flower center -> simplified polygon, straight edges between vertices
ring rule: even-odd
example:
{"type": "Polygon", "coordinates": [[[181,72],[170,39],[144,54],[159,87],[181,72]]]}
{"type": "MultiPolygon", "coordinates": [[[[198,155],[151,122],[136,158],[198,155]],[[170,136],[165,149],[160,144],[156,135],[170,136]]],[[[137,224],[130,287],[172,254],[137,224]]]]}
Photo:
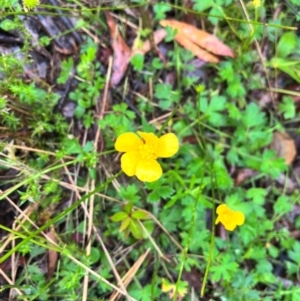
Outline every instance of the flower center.
{"type": "Polygon", "coordinates": [[[146,144],[147,143],[143,144],[143,145],[139,147],[139,149],[142,159],[157,159],[157,157],[154,152],[154,146],[152,145],[146,144]]]}

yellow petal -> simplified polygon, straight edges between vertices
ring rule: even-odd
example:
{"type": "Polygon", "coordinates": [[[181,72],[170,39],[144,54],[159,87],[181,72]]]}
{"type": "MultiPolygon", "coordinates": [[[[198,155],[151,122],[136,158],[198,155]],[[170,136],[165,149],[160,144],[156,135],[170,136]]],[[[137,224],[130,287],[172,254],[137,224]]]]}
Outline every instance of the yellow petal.
{"type": "Polygon", "coordinates": [[[175,134],[171,133],[168,133],[159,138],[158,142],[156,146],[155,153],[158,157],[166,158],[171,157],[177,153],[179,148],[179,143],[178,139],[175,134]]]}
{"type": "Polygon", "coordinates": [[[152,182],[158,180],[162,175],[162,170],[160,165],[156,160],[152,159],[143,159],[138,162],[136,169],[136,174],[137,178],[141,181],[148,182],[152,182]]]}
{"type": "Polygon", "coordinates": [[[121,160],[121,167],[125,174],[129,176],[133,176],[136,174],[136,170],[138,163],[140,159],[140,153],[137,151],[131,151],[122,155],[121,160]]]}
{"type": "Polygon", "coordinates": [[[158,143],[158,139],[159,140],[157,136],[152,133],[139,132],[138,130],[138,132],[139,136],[144,140],[147,145],[155,147],[154,146],[158,143]]]}
{"type": "Polygon", "coordinates": [[[234,219],[236,224],[239,225],[243,225],[245,220],[245,217],[243,213],[238,211],[239,212],[235,212],[234,215],[234,219]]]}
{"type": "Polygon", "coordinates": [[[220,221],[220,217],[217,217],[216,222],[215,220],[215,224],[218,224],[220,221]]]}
{"type": "Polygon", "coordinates": [[[228,223],[223,223],[224,226],[226,230],[231,231],[233,231],[236,227],[236,223],[232,222],[226,222],[228,223]]]}
{"type": "Polygon", "coordinates": [[[126,133],[124,133],[120,135],[117,139],[115,143],[115,149],[120,152],[138,151],[139,146],[143,145],[143,141],[134,133],[130,132],[126,133]]]}
{"type": "Polygon", "coordinates": [[[229,210],[230,210],[226,204],[222,204],[218,206],[216,210],[217,215],[218,214],[222,214],[229,210]]]}

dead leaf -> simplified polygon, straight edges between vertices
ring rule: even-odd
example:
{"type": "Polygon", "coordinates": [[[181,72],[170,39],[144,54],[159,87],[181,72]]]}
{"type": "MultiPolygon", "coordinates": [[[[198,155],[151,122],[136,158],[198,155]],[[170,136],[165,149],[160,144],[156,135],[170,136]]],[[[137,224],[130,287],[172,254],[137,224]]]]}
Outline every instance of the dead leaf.
{"type": "MultiPolygon", "coordinates": [[[[139,53],[144,55],[151,50],[152,47],[150,39],[149,39],[145,41],[144,42],[141,47],[136,48],[138,49],[133,49],[133,51],[132,55],[139,53]]],[[[158,44],[166,37],[167,33],[165,29],[158,29],[153,33],[154,43],[156,45],[158,44]]]]}
{"type": "Polygon", "coordinates": [[[46,234],[49,239],[48,243],[49,247],[48,252],[48,269],[47,278],[48,280],[52,279],[53,276],[56,269],[56,267],[58,259],[58,252],[52,249],[51,247],[52,245],[50,241],[52,241],[56,244],[57,240],[56,234],[54,228],[53,228],[46,234]]]}
{"type": "Polygon", "coordinates": [[[219,59],[215,56],[211,54],[203,49],[199,47],[190,40],[183,35],[177,34],[175,38],[177,42],[183,46],[184,48],[189,50],[196,56],[200,59],[204,61],[209,62],[215,63],[219,62],[219,59]]]}
{"type": "Polygon", "coordinates": [[[111,44],[114,52],[113,59],[113,69],[110,84],[115,87],[121,81],[125,74],[130,60],[131,54],[131,50],[124,40],[120,34],[112,16],[108,13],[105,13],[108,26],[110,31],[111,39],[111,44]]]}
{"type": "Polygon", "coordinates": [[[278,156],[284,158],[286,162],[287,165],[291,164],[291,163],[294,159],[296,155],[296,152],[295,141],[286,133],[281,132],[277,131],[278,132],[274,132],[273,139],[270,145],[271,149],[275,150],[278,156]]]}
{"type": "Polygon", "coordinates": [[[243,182],[257,175],[257,172],[251,169],[247,168],[242,168],[244,169],[237,169],[234,174],[233,176],[234,178],[234,185],[237,186],[241,185],[243,182]]]}
{"type": "MultiPolygon", "coordinates": [[[[173,29],[177,30],[177,34],[175,38],[182,46],[194,53],[195,49],[195,44],[211,52],[216,55],[234,57],[234,54],[232,50],[220,40],[215,36],[186,23],[170,19],[172,20],[163,20],[159,23],[164,27],[168,26],[173,28],[173,29]],[[184,42],[186,46],[181,43],[183,39],[186,39],[190,41],[190,43],[184,42]],[[182,35],[184,38],[181,38],[182,35]]],[[[216,62],[207,59],[210,57],[205,56],[201,59],[211,62],[216,62]]]]}

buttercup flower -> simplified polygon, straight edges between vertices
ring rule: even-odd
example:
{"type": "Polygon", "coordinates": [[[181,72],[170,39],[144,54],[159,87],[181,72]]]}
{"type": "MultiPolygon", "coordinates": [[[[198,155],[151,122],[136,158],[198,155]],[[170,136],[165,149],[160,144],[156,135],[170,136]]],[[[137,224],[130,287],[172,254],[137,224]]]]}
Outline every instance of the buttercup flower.
{"type": "Polygon", "coordinates": [[[140,181],[151,182],[158,180],[162,174],[162,169],[160,165],[157,161],[157,157],[166,158],[171,157],[176,154],[179,148],[179,142],[177,137],[172,133],[166,134],[159,138],[152,133],[138,132],[138,135],[132,132],[128,132],[120,135],[115,142],[115,149],[120,152],[125,152],[121,158],[121,167],[125,174],[129,176],[134,176],[135,174],[140,181]]]}
{"type": "Polygon", "coordinates": [[[252,3],[252,5],[256,8],[257,8],[261,5],[261,1],[259,0],[253,0],[252,3]]]}
{"type": "Polygon", "coordinates": [[[226,230],[233,231],[236,227],[237,225],[241,225],[245,222],[245,217],[243,213],[239,211],[234,211],[229,208],[226,204],[222,204],[217,207],[216,212],[218,215],[215,224],[217,224],[220,222],[223,224],[226,230]]]}

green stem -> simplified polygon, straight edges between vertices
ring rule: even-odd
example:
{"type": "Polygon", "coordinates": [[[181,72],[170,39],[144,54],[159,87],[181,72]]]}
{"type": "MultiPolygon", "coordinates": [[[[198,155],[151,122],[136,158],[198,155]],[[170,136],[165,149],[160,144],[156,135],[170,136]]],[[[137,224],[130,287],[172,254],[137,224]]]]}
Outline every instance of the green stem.
{"type": "Polygon", "coordinates": [[[2,263],[21,247],[27,243],[44,230],[51,225],[55,224],[55,223],[68,214],[76,208],[84,201],[89,198],[94,194],[99,192],[115,179],[123,172],[121,171],[114,176],[110,178],[104,183],[99,185],[92,191],[77,201],[69,207],[50,220],[23,240],[17,245],[12,249],[0,258],[0,263],[2,263]]]}

